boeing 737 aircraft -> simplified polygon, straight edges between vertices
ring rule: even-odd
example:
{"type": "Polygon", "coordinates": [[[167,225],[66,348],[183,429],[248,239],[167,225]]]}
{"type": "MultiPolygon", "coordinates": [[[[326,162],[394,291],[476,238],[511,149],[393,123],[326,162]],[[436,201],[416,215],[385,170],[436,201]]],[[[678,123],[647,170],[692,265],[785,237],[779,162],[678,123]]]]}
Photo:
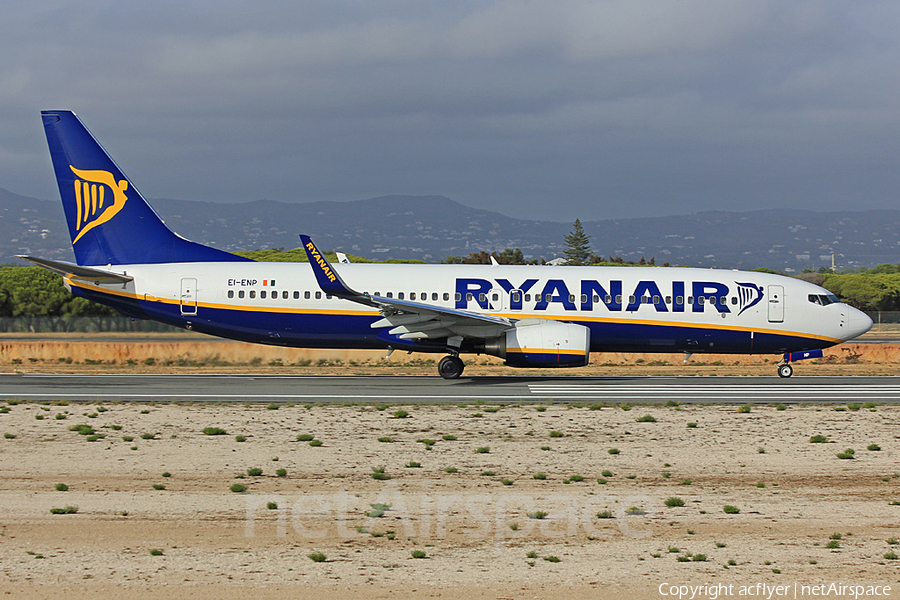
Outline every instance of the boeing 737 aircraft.
{"type": "Polygon", "coordinates": [[[310,263],[260,263],[187,240],[171,232],[72,111],[43,111],[42,117],[77,264],[25,256],[20,257],[62,275],[70,293],[113,307],[124,314],[231,339],[293,347],[379,349],[447,354],[439,361],[438,372],[446,379],[458,378],[464,370],[459,354],[480,353],[501,357],[510,367],[575,367],[588,365],[590,351],[743,354],[783,354],[777,374],[789,378],[795,360],[822,356],[822,349],[856,337],[869,330],[873,320],[822,288],[800,280],[765,273],[687,268],[580,267],[464,265],[339,264],[339,270],[330,264],[308,236],[300,236],[310,263]]]}

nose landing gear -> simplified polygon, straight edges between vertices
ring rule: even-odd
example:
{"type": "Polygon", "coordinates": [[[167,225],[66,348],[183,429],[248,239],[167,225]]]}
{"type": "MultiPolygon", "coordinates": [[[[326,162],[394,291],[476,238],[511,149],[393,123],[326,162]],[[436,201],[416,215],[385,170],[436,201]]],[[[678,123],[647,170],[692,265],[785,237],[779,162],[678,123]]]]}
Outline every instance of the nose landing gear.
{"type": "Polygon", "coordinates": [[[786,364],[780,364],[777,368],[779,377],[783,378],[787,378],[791,377],[793,373],[793,369],[790,364],[784,363],[786,364]]]}

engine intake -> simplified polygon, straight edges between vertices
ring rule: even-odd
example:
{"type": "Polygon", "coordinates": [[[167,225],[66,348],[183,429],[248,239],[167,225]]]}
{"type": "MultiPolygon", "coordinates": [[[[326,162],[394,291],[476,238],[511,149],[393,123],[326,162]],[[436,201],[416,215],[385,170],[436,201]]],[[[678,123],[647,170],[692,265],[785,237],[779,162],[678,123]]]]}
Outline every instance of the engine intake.
{"type": "Polygon", "coordinates": [[[589,363],[590,340],[590,329],[581,325],[538,319],[529,319],[516,322],[515,327],[505,332],[502,336],[485,341],[483,351],[487,354],[504,358],[507,366],[525,368],[548,367],[576,367],[585,366],[589,363]]]}

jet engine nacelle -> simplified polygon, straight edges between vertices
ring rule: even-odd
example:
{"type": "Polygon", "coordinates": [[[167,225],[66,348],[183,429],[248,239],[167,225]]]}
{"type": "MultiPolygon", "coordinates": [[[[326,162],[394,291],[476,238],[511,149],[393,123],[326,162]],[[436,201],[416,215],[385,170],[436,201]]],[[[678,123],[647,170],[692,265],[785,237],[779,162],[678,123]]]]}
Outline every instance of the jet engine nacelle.
{"type": "Polygon", "coordinates": [[[588,328],[581,325],[538,319],[529,319],[516,322],[515,327],[507,331],[501,337],[485,340],[484,353],[506,359],[507,366],[516,367],[576,367],[585,366],[589,363],[590,333],[588,328]]]}

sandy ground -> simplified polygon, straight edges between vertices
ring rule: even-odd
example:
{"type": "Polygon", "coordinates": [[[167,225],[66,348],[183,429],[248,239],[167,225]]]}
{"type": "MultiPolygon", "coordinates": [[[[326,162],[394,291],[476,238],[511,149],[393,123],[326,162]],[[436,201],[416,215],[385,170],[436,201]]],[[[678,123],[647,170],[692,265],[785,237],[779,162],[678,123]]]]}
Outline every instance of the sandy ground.
{"type": "MultiPolygon", "coordinates": [[[[436,375],[436,365],[441,355],[394,353],[387,359],[385,351],[316,350],[278,347],[229,341],[198,334],[0,334],[0,369],[8,371],[70,373],[237,373],[297,375],[332,374],[365,375],[436,375]]],[[[512,369],[504,366],[501,359],[489,356],[464,355],[467,376],[492,375],[612,376],[621,375],[773,375],[780,355],[725,355],[695,354],[685,363],[685,354],[634,354],[593,352],[590,366],[573,369],[512,369]]],[[[795,365],[796,375],[897,375],[900,364],[900,333],[891,329],[871,332],[885,343],[847,343],[827,349],[822,359],[803,361],[795,365]]]]}
{"type": "Polygon", "coordinates": [[[14,404],[0,418],[0,535],[0,590],[15,597],[280,598],[662,598],[659,585],[724,585],[718,597],[789,598],[796,586],[830,585],[891,586],[890,598],[900,589],[900,560],[884,557],[900,550],[899,406],[851,409],[828,406],[755,407],[748,414],[717,406],[649,406],[590,408],[555,405],[337,406],[253,406],[14,404]],[[92,441],[70,428],[87,424],[104,437],[92,441]],[[78,507],[75,514],[51,514],[51,508],[78,507]],[[855,448],[854,460],[841,460],[836,453],[855,448]],[[223,428],[226,435],[203,435],[205,427],[223,428]],[[321,447],[296,439],[303,434],[313,435],[321,447]],[[786,586],[782,593],[767,592],[758,586],[786,586]],[[809,443],[812,435],[826,435],[828,443],[809,443]],[[391,479],[371,478],[377,466],[391,479]],[[684,506],[666,506],[668,498],[680,498],[684,506]],[[307,557],[316,551],[326,555],[322,563],[307,557]],[[247,485],[246,492],[230,492],[232,484],[247,485]],[[725,514],[726,504],[740,508],[739,514],[725,514]],[[379,517],[372,504],[390,505],[379,517]]]}

